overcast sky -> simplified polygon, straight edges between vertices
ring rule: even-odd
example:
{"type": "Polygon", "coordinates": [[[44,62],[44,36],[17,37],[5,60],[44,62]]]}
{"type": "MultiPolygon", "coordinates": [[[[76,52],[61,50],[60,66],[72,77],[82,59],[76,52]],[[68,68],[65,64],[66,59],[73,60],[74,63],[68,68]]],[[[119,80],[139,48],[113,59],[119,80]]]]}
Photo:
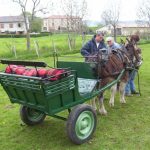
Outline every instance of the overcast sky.
{"type": "MultiPolygon", "coordinates": [[[[139,3],[137,3],[141,0],[119,0],[121,1],[120,8],[120,20],[123,21],[129,21],[133,20],[133,21],[137,19],[136,17],[136,13],[139,3]]],[[[86,19],[92,20],[96,20],[98,21],[100,20],[101,12],[109,6],[109,2],[110,3],[118,0],[87,0],[88,6],[88,17],[86,19]]],[[[20,14],[20,10],[16,3],[13,3],[12,0],[0,0],[0,16],[14,15],[18,15],[20,14]]],[[[59,9],[59,3],[57,8],[56,7],[54,12],[54,9],[53,12],[49,9],[50,14],[62,14],[62,13],[59,9]],[[56,10],[57,9],[57,11],[56,10]]],[[[48,3],[49,0],[42,0],[43,6],[48,3]]],[[[48,16],[48,14],[44,15],[43,16],[43,17],[48,16]]],[[[55,2],[59,1],[61,0],[55,0],[55,2]]],[[[29,5],[28,8],[30,7],[29,5]]]]}

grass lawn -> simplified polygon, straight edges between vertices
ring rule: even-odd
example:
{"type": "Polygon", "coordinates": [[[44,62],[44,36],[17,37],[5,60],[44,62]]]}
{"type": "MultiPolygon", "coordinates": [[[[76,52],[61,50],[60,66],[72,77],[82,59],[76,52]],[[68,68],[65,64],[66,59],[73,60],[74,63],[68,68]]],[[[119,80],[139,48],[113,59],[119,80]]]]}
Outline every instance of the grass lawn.
{"type": "MultiPolygon", "coordinates": [[[[66,126],[65,122],[49,117],[46,118],[44,122],[40,125],[31,127],[24,125],[22,127],[19,114],[19,105],[10,103],[8,98],[1,86],[0,89],[0,150],[102,150],[106,149],[113,150],[149,150],[150,148],[150,111],[150,88],[149,90],[150,82],[150,58],[150,52],[149,50],[150,44],[147,44],[139,46],[143,49],[144,63],[140,70],[140,74],[142,95],[141,97],[134,96],[134,97],[127,98],[127,104],[123,105],[119,104],[119,99],[117,94],[115,105],[115,108],[109,108],[108,104],[109,92],[107,91],[105,104],[108,111],[108,115],[104,116],[98,115],[98,122],[96,131],[91,141],[85,144],[78,146],[71,143],[68,139],[66,135],[66,126]]],[[[44,61],[51,65],[53,64],[52,58],[48,57],[46,58],[39,58],[44,61]]],[[[72,57],[78,56],[80,54],[76,54],[72,57]]],[[[0,66],[1,70],[4,66],[0,66]]],[[[68,115],[64,111],[63,114],[68,115]]]]}
{"type": "MultiPolygon", "coordinates": [[[[17,58],[22,59],[33,58],[37,58],[37,54],[36,54],[34,42],[35,40],[38,42],[39,48],[39,54],[41,57],[46,56],[50,56],[48,55],[53,54],[54,48],[52,41],[53,41],[58,52],[59,53],[63,54],[70,53],[77,53],[77,51],[81,48],[82,44],[82,37],[79,35],[77,35],[76,40],[76,47],[71,49],[73,50],[71,52],[69,49],[68,42],[68,38],[67,34],[54,34],[56,35],[45,36],[43,37],[31,38],[31,50],[29,51],[26,50],[26,39],[24,38],[0,38],[0,58],[15,58],[14,52],[9,48],[13,45],[15,45],[16,48],[17,58]]],[[[89,39],[91,39],[91,36],[87,36],[86,38],[86,42],[89,39]]]]}
{"type": "MultiPolygon", "coordinates": [[[[54,45],[53,47],[52,40],[54,43],[58,53],[61,54],[66,54],[70,53],[70,54],[74,53],[78,53],[82,46],[82,36],[78,35],[76,37],[76,47],[72,48],[72,51],[69,50],[68,42],[68,38],[67,34],[56,34],[48,36],[33,38],[31,38],[31,50],[29,51],[26,50],[26,39],[24,38],[0,38],[0,58],[15,58],[15,55],[13,51],[11,50],[11,46],[15,46],[16,48],[17,59],[37,59],[37,56],[35,48],[34,41],[37,41],[39,46],[39,53],[40,57],[46,57],[53,54],[54,50],[54,45]]],[[[92,38],[92,35],[87,35],[85,41],[87,41],[92,38]]],[[[120,37],[117,38],[118,42],[120,42],[120,37]]],[[[123,39],[125,38],[123,37],[122,37],[123,39]]]]}

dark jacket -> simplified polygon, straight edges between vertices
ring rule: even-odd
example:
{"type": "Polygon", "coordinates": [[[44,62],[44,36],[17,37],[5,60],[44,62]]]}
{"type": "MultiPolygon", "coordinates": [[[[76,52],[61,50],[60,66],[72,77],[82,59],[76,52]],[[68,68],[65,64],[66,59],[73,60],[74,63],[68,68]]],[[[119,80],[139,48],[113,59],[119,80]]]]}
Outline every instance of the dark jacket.
{"type": "Polygon", "coordinates": [[[84,56],[89,56],[89,55],[97,53],[99,50],[100,49],[106,48],[106,46],[104,42],[104,40],[100,42],[98,49],[95,41],[95,36],[91,39],[93,40],[88,41],[82,48],[81,50],[81,54],[84,56]]]}

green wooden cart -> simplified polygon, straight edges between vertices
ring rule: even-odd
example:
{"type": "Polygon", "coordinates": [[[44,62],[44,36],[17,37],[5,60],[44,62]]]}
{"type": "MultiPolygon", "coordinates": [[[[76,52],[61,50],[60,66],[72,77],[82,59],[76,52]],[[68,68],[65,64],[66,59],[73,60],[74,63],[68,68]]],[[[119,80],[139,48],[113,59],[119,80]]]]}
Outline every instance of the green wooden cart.
{"type": "MultiPolygon", "coordinates": [[[[73,143],[77,144],[81,144],[89,140],[92,136],[96,128],[97,121],[96,114],[95,110],[91,106],[87,104],[82,104],[85,102],[93,98],[98,95],[105,90],[109,88],[118,82],[124,73],[124,69],[116,80],[105,86],[100,89],[95,88],[96,86],[101,80],[97,78],[93,71],[93,67],[94,63],[78,62],[71,62],[57,61],[57,68],[67,68],[65,69],[71,73],[69,75],[56,81],[51,82],[46,79],[43,79],[39,77],[31,77],[13,74],[9,74],[2,72],[0,74],[0,82],[3,88],[8,95],[11,102],[21,104],[20,111],[20,115],[23,122],[28,125],[35,125],[41,123],[45,119],[46,115],[67,121],[67,133],[69,138],[73,143]],[[57,114],[63,110],[68,110],[69,114],[68,118],[63,117],[57,114]]],[[[29,66],[40,67],[47,67],[47,65],[43,62],[14,61],[13,61],[1,60],[1,64],[12,64],[29,66]]]]}

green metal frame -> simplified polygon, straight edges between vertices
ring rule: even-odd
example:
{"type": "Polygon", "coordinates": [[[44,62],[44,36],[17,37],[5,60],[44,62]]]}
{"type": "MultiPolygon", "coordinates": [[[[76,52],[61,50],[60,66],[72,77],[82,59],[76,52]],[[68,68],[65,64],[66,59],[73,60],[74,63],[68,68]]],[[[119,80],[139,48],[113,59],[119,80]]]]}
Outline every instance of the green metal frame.
{"type": "Polygon", "coordinates": [[[12,103],[18,103],[40,111],[45,113],[46,114],[59,119],[66,120],[66,118],[56,115],[58,113],[62,111],[67,109],[70,110],[70,108],[76,105],[81,104],[91,99],[112,86],[118,82],[121,78],[125,71],[126,70],[122,70],[122,71],[116,80],[101,88],[94,91],[83,96],[80,95],[78,89],[78,82],[77,78],[79,77],[92,79],[96,79],[97,77],[93,74],[92,70],[92,66],[90,64],[82,62],[59,62],[57,63],[58,67],[63,68],[70,67],[71,70],[76,70],[70,72],[72,73],[68,76],[59,80],[51,82],[37,77],[31,77],[16,75],[12,74],[0,73],[0,82],[4,89],[8,95],[12,103]]]}

